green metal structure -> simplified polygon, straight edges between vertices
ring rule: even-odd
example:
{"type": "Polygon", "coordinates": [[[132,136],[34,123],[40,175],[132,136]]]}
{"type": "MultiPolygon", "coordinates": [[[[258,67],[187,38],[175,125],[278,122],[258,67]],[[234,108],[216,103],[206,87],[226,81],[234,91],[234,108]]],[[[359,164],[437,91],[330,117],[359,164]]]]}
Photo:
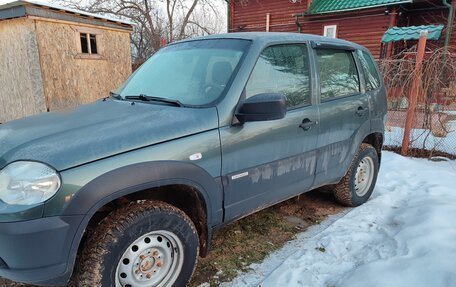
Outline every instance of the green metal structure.
{"type": "Polygon", "coordinates": [[[382,43],[394,42],[398,41],[409,40],[419,40],[421,31],[425,30],[429,31],[428,32],[427,40],[439,40],[444,26],[442,25],[422,25],[420,26],[396,27],[389,28],[385,33],[382,39],[382,43]]]}
{"type": "Polygon", "coordinates": [[[400,4],[411,3],[414,1],[412,0],[353,0],[314,0],[309,8],[305,14],[319,14],[332,13],[346,11],[350,11],[370,8],[379,7],[387,5],[395,5],[400,4]]]}

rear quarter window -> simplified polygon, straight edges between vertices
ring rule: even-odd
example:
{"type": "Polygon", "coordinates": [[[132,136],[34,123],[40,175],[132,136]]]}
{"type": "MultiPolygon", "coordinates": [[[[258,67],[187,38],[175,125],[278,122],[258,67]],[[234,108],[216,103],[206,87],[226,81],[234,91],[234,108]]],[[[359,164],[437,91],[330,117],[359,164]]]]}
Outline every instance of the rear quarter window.
{"type": "Polygon", "coordinates": [[[357,52],[357,56],[359,59],[361,64],[366,86],[366,91],[377,90],[380,86],[380,77],[378,73],[374,62],[371,56],[367,53],[363,51],[358,50],[357,52]]]}

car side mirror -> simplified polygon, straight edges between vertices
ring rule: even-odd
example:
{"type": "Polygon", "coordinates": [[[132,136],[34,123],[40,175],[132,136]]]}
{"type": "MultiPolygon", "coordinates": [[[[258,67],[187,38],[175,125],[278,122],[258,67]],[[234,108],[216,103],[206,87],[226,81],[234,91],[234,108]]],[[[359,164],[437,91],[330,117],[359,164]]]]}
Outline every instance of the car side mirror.
{"type": "Polygon", "coordinates": [[[261,93],[263,94],[258,94],[247,99],[242,102],[241,103],[236,113],[236,117],[241,123],[245,122],[260,121],[265,121],[281,119],[285,117],[287,109],[285,99],[283,95],[276,93],[261,93]]]}

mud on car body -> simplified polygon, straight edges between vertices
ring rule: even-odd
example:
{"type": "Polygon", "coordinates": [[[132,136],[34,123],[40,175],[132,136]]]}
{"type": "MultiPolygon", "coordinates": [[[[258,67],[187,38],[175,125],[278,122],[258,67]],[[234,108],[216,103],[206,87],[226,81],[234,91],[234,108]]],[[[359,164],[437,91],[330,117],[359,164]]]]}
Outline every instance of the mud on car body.
{"type": "Polygon", "coordinates": [[[371,55],[365,48],[346,41],[302,34],[274,33],[234,33],[200,38],[173,43],[155,54],[109,97],[65,113],[49,113],[10,122],[0,126],[0,276],[16,281],[46,286],[66,285],[85,286],[185,286],[190,279],[198,258],[208,253],[213,231],[262,207],[266,207],[321,186],[330,186],[339,202],[353,207],[366,202],[373,191],[380,163],[386,110],[385,89],[371,55]]]}

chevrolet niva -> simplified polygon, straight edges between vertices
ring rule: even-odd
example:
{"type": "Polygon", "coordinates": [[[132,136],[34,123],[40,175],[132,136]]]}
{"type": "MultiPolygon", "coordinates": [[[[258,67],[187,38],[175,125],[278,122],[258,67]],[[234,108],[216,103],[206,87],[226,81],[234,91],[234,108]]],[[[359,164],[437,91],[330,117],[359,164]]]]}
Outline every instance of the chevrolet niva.
{"type": "Polygon", "coordinates": [[[45,286],[185,286],[191,278],[198,257],[209,253],[212,232],[242,217],[315,188],[325,186],[334,192],[335,198],[344,205],[357,206],[367,201],[373,191],[380,165],[386,110],[385,89],[373,58],[366,48],[343,40],[293,33],[234,33],[180,41],[163,48],[145,63],[117,90],[104,99],[67,112],[43,114],[0,124],[0,276],[15,281],[45,286]]]}

